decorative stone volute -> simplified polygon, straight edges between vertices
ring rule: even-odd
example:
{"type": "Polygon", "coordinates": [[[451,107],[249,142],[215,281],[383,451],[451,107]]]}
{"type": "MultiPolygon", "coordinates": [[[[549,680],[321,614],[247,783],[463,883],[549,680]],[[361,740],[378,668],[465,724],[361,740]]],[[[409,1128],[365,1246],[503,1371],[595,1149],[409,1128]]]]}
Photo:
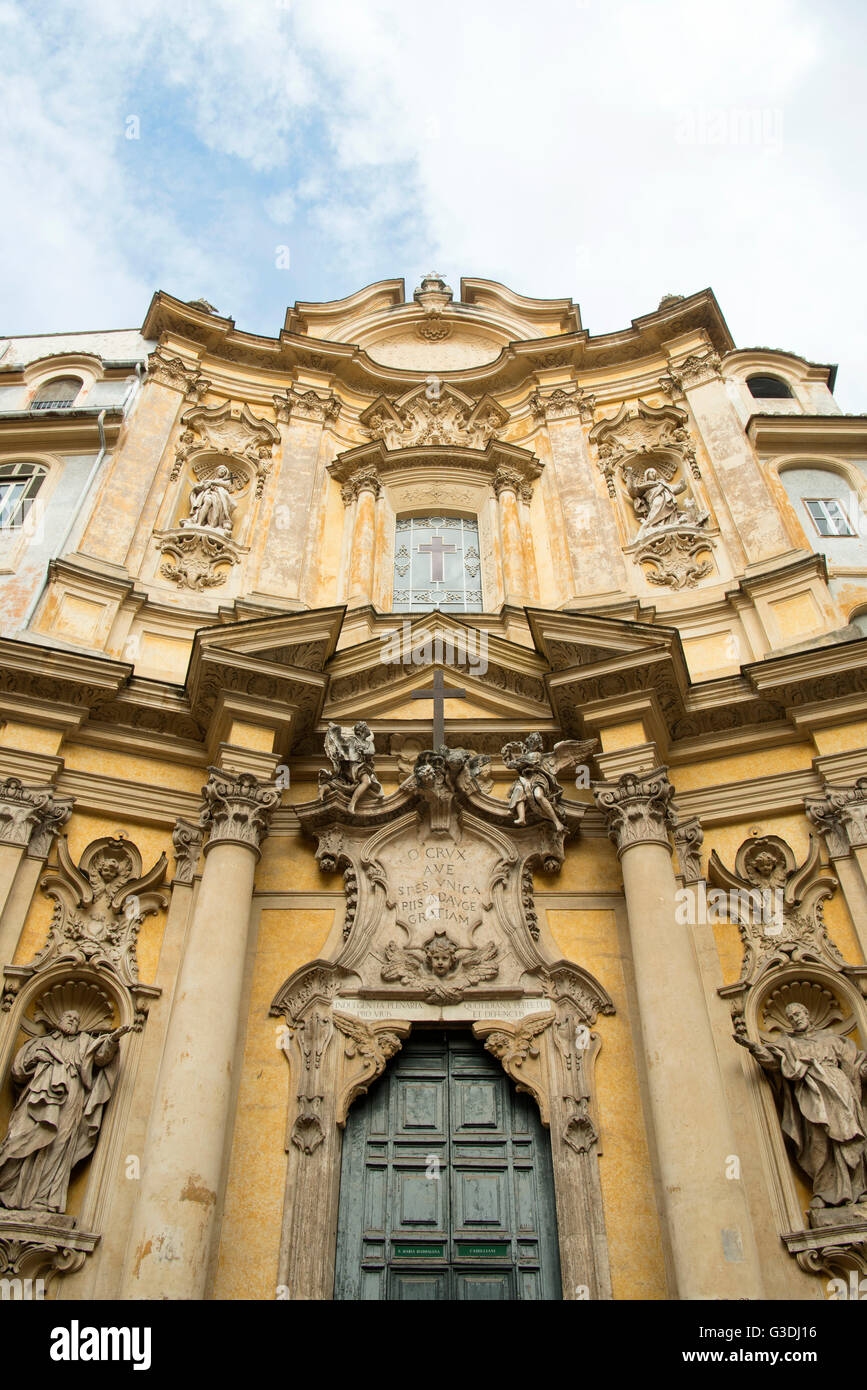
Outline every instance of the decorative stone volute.
{"type": "Polygon", "coordinates": [[[672,803],[674,790],[667,776],[667,767],[661,766],[646,773],[625,772],[616,783],[594,783],[592,789],[597,806],[607,817],[609,836],[617,847],[618,856],[636,844],[658,843],[671,850],[668,832],[676,825],[676,814],[672,803]]]}
{"type": "Polygon", "coordinates": [[[251,773],[230,773],[211,766],[209,770],[209,780],[202,790],[205,803],[200,818],[200,825],[210,833],[205,849],[205,855],[218,844],[227,842],[246,846],[257,852],[268,831],[271,816],[280,801],[280,793],[274,786],[263,783],[251,773]]]}
{"type": "Polygon", "coordinates": [[[204,831],[201,825],[179,818],[173,830],[172,839],[176,863],[175,882],[188,884],[193,882],[202,846],[204,831]]]}
{"type": "Polygon", "coordinates": [[[71,816],[73,802],[72,797],[59,797],[50,785],[25,785],[17,777],[9,777],[0,784],[0,844],[27,848],[29,856],[45,858],[49,853],[54,837],[71,816]]]}

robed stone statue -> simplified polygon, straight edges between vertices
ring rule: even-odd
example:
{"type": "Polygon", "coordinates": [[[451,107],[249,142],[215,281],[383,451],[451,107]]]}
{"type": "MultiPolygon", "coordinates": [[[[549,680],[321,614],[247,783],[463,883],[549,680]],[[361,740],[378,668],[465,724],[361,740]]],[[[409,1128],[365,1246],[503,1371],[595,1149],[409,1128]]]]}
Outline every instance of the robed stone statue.
{"type": "Polygon", "coordinates": [[[95,1034],[81,1029],[79,1013],[67,1009],[53,1030],[26,1043],[16,1055],[11,1072],[13,1083],[22,1088],[10,1118],[7,1133],[0,1147],[0,1206],[13,1210],[64,1213],[72,1167],[93,1152],[98,1138],[104,1110],[110,1098],[117,1073],[118,1040],[131,1026],[95,1034]]]}
{"type": "Polygon", "coordinates": [[[741,1032],[735,1034],[735,1041],[748,1048],[763,1068],[773,1076],[780,1101],[782,1129],[793,1145],[800,1165],[813,1184],[811,1208],[841,1206],[863,1201],[867,1192],[867,1124],[862,1103],[862,1081],[867,1074],[867,1057],[852,1041],[829,1030],[813,1028],[808,1010],[800,1003],[790,1003],[785,1011],[792,1028],[767,1043],[756,1043],[741,1032]]]}

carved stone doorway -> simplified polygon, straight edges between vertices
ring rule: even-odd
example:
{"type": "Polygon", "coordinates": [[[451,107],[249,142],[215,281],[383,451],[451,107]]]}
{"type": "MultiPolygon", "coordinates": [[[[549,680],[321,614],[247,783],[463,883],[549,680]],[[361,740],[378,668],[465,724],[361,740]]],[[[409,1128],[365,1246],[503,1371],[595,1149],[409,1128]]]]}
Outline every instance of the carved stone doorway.
{"type": "Polygon", "coordinates": [[[467,1030],[417,1029],[367,1095],[350,1109],[343,1143],[334,1298],[357,1300],[550,1300],[562,1297],[551,1143],[532,1097],[518,1092],[499,1064],[467,1030]]]}

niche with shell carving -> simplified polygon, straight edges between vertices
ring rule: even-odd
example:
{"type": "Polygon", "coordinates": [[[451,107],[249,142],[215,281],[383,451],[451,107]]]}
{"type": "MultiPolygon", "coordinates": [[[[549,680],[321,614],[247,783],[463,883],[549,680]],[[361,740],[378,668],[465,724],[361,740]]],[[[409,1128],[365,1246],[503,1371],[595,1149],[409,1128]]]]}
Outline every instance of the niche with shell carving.
{"type": "Polygon", "coordinates": [[[781,1238],[804,1270],[833,1277],[854,1268],[867,1273],[867,1122],[863,1094],[867,1086],[867,1012],[864,1001],[867,966],[848,964],[828,932],[823,915],[824,903],[837,892],[837,880],[820,865],[819,846],[811,836],[808,856],[799,864],[790,846],[777,835],[743,841],[731,871],[714,851],[709,864],[709,881],[728,891],[729,915],[737,924],[744,950],[740,980],[719,990],[731,1005],[734,1044],[740,1044],[781,1238]]]}
{"type": "Polygon", "coordinates": [[[596,446],[598,462],[615,509],[623,549],[641,569],[649,584],[676,590],[695,587],[701,581],[719,574],[714,555],[717,531],[702,484],[701,473],[687,427],[686,413],[674,406],[652,407],[639,400],[634,411],[624,404],[615,417],[601,420],[590,430],[590,440],[596,446]]]}
{"type": "Polygon", "coordinates": [[[279,431],[268,421],[253,415],[246,405],[236,410],[229,401],[218,407],[195,406],[183,415],[169,483],[153,535],[158,552],[157,573],[177,588],[200,592],[224,585],[249,552],[259,504],[272,463],[274,447],[279,443],[279,431]]]}
{"type": "Polygon", "coordinates": [[[150,1003],[161,991],[138,980],[137,940],[142,921],[168,904],[161,890],[167,867],[165,854],[145,873],[139,849],[123,835],[91,841],[75,865],[63,838],[58,841],[58,863],[44,874],[40,888],[55,903],[46,943],[27,964],[5,966],[0,1040],[0,1274],[45,1279],[80,1269],[99,1241],[112,1179],[116,1172],[142,1045],[142,1031],[150,1003]]]}

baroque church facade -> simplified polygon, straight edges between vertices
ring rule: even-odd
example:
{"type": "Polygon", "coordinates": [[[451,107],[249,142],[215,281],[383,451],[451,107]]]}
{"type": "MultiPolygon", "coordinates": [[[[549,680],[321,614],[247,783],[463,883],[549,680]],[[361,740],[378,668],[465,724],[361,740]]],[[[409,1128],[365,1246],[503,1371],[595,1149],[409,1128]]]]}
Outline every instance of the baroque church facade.
{"type": "Polygon", "coordinates": [[[0,343],[0,969],[0,1277],[39,1280],[53,1299],[823,1299],[867,1263],[867,1014],[867,419],[842,414],[833,397],[834,369],[781,350],[736,348],[712,292],[670,296],[623,331],[591,336],[572,300],[532,300],[491,281],[428,276],[407,300],[403,280],[381,281],[337,302],[295,304],[276,339],[246,333],[208,304],[156,293],[140,330],[19,338],[0,343]]]}

